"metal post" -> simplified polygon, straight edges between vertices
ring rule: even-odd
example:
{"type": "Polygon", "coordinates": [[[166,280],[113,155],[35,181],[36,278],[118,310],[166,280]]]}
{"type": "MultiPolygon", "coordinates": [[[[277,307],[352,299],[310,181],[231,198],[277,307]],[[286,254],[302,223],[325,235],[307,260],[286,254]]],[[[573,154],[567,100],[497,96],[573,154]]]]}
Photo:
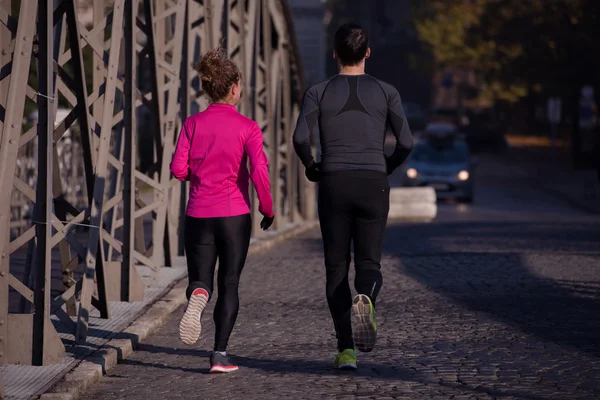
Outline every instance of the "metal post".
{"type": "MultiPolygon", "coordinates": [[[[226,35],[227,41],[227,51],[228,57],[237,64],[239,69],[243,73],[247,70],[246,66],[248,62],[246,49],[244,45],[246,36],[246,21],[245,2],[239,1],[229,1],[227,5],[227,11],[226,15],[227,21],[226,35]]],[[[249,98],[246,94],[242,98],[238,107],[241,113],[248,116],[250,115],[250,105],[249,98]]],[[[248,93],[250,78],[244,74],[242,81],[243,92],[248,93]]]]}
{"type": "Polygon", "coordinates": [[[256,55],[256,49],[261,47],[256,41],[257,26],[260,26],[260,6],[261,0],[248,0],[248,8],[245,19],[246,23],[244,29],[244,34],[241,45],[244,51],[245,64],[243,70],[243,78],[246,82],[247,91],[245,95],[248,99],[248,117],[256,120],[256,87],[255,87],[257,63],[256,55]]]}
{"type": "MultiPolygon", "coordinates": [[[[8,27],[0,23],[0,69],[11,62],[11,54],[10,47],[12,39],[12,34],[8,27]]],[[[9,79],[0,80],[0,106],[5,107],[9,88],[9,79]]],[[[12,6],[12,0],[4,0],[3,7],[10,15],[12,6]]],[[[3,118],[0,121],[0,142],[4,128],[4,123],[3,118]]]]}
{"type": "MultiPolygon", "coordinates": [[[[90,309],[82,310],[88,307],[88,294],[90,294],[89,299],[100,312],[102,318],[108,318],[109,316],[101,257],[98,257],[99,250],[101,219],[94,222],[93,217],[102,217],[93,213],[98,210],[102,211],[103,196],[105,179],[98,179],[93,168],[99,169],[99,160],[92,154],[95,152],[100,153],[104,146],[108,149],[108,138],[103,142],[99,140],[98,149],[94,145],[94,134],[89,125],[89,104],[81,44],[81,39],[76,2],[70,1],[66,3],[66,14],[73,70],[79,125],[81,129],[81,138],[83,150],[83,164],[85,172],[88,201],[90,213],[90,225],[87,248],[79,253],[83,258],[86,265],[82,279],[81,292],[81,301],[78,313],[78,331],[76,339],[78,343],[85,339],[78,335],[86,332],[90,309]],[[95,277],[97,279],[98,295],[98,302],[90,297],[95,277]],[[83,320],[85,320],[85,329],[79,330],[83,320]],[[96,183],[101,183],[103,187],[95,188],[96,183]],[[97,242],[90,246],[90,240],[97,242]],[[99,191],[103,195],[98,195],[99,191]]],[[[115,29],[111,39],[122,34],[122,29],[115,29]]],[[[109,92],[110,85],[106,85],[105,102],[109,92]]],[[[119,46],[112,45],[111,51],[119,50],[119,46]]],[[[114,99],[114,94],[111,100],[111,111],[114,99]]],[[[111,77],[115,79],[116,71],[111,77]]],[[[112,118],[110,124],[112,129],[112,118]]],[[[105,173],[105,166],[102,172],[105,173]]]]}
{"type": "Polygon", "coordinates": [[[168,188],[166,223],[165,229],[166,233],[165,244],[166,266],[173,266],[173,256],[178,255],[179,237],[179,224],[180,220],[178,208],[181,204],[182,195],[181,184],[174,180],[170,173],[169,166],[181,126],[181,109],[180,104],[181,72],[182,62],[184,58],[183,54],[188,51],[184,39],[184,32],[187,26],[186,20],[187,0],[179,0],[176,6],[176,11],[173,16],[165,21],[169,27],[168,36],[165,40],[172,48],[170,56],[167,60],[171,66],[170,75],[167,80],[172,86],[166,84],[165,88],[168,92],[167,113],[165,137],[165,149],[163,156],[161,171],[161,182],[165,183],[168,188]]]}
{"type": "Polygon", "coordinates": [[[121,272],[121,301],[130,301],[130,286],[132,270],[134,266],[134,252],[135,244],[134,240],[135,220],[135,181],[136,155],[135,97],[135,57],[136,53],[135,28],[135,12],[131,1],[126,1],[125,6],[124,34],[125,38],[125,75],[124,90],[125,102],[124,125],[125,131],[124,166],[124,202],[123,247],[122,252],[123,258],[121,272]]]}
{"type": "MultiPolygon", "coordinates": [[[[267,151],[269,145],[268,136],[264,138],[265,128],[268,124],[266,117],[266,101],[264,97],[266,93],[265,87],[266,83],[264,54],[261,52],[263,45],[260,40],[262,32],[261,20],[263,19],[263,10],[262,0],[251,0],[249,7],[249,13],[255,21],[252,29],[247,30],[248,34],[246,45],[250,47],[245,53],[252,59],[251,68],[248,73],[247,79],[251,80],[252,111],[251,116],[257,123],[263,132],[264,146],[267,151]]],[[[252,206],[252,233],[260,232],[260,215],[258,209],[258,204],[257,195],[254,189],[253,185],[250,186],[250,195],[252,206]]]]}
{"type": "MultiPolygon", "coordinates": [[[[173,124],[170,135],[171,141],[171,150],[164,161],[167,172],[167,178],[176,182],[172,177],[168,167],[170,163],[177,139],[181,129],[182,123],[187,113],[182,114],[182,107],[178,104],[181,100],[180,92],[187,93],[188,85],[182,86],[183,78],[187,79],[188,66],[182,63],[187,60],[188,44],[185,39],[187,35],[188,19],[188,6],[187,1],[182,1],[175,15],[174,26],[172,30],[172,39],[178,45],[174,49],[174,53],[171,61],[178,74],[172,77],[176,82],[175,87],[171,90],[169,95],[172,100],[170,104],[173,124]],[[180,75],[185,70],[184,76],[180,75]]],[[[182,219],[181,212],[177,212],[178,208],[185,204],[186,192],[186,183],[176,183],[177,186],[171,185],[170,202],[167,223],[168,244],[169,254],[171,260],[176,254],[180,254],[180,228],[182,219]]]]}
{"type": "MultiPolygon", "coordinates": [[[[277,159],[277,148],[278,146],[276,132],[276,127],[274,126],[273,97],[272,87],[273,83],[272,76],[272,60],[273,56],[271,39],[272,27],[272,22],[270,13],[268,0],[261,0],[262,37],[262,41],[264,76],[264,119],[266,123],[263,132],[267,146],[267,153],[270,165],[269,172],[270,172],[271,190],[272,194],[277,194],[278,182],[277,159]]],[[[274,205],[274,210],[278,210],[280,206],[277,203],[277,196],[273,195],[274,205]]],[[[257,228],[258,218],[253,227],[255,232],[260,232],[257,228]]],[[[279,222],[274,222],[276,228],[279,222]]],[[[276,221],[279,220],[275,215],[276,221]]]]}
{"type": "Polygon", "coordinates": [[[285,182],[286,194],[285,192],[287,222],[290,223],[294,222],[296,214],[296,178],[294,165],[296,164],[297,158],[294,151],[293,142],[291,138],[292,120],[292,92],[290,72],[290,59],[288,49],[289,43],[281,44],[283,50],[281,54],[282,58],[281,60],[283,68],[282,80],[283,98],[283,116],[284,124],[283,136],[285,140],[284,148],[286,153],[285,158],[286,167],[285,182]]]}
{"type": "MultiPolygon", "coordinates": [[[[175,5],[170,6],[175,9],[175,30],[166,37],[165,27],[166,19],[170,17],[171,13],[155,13],[151,6],[150,1],[146,0],[146,6],[151,8],[146,10],[149,41],[151,36],[153,45],[151,50],[154,54],[154,86],[153,99],[158,105],[158,113],[160,120],[160,152],[158,153],[157,168],[160,190],[155,191],[155,202],[160,203],[157,208],[153,236],[153,259],[156,263],[171,267],[172,263],[171,257],[175,252],[177,240],[176,224],[171,224],[168,216],[171,200],[176,200],[173,190],[171,174],[169,170],[169,165],[173,152],[177,135],[178,93],[180,82],[180,69],[183,49],[182,45],[185,11],[185,0],[178,0],[175,5]]],[[[167,3],[159,2],[156,4],[165,7],[167,3]]],[[[179,206],[177,201],[174,206],[179,206]]]]}
{"type": "MultiPolygon", "coordinates": [[[[191,53],[190,44],[190,5],[188,1],[185,8],[185,15],[184,20],[185,28],[183,34],[183,49],[180,75],[182,84],[179,91],[180,111],[180,115],[181,127],[190,113],[190,97],[188,93],[190,86],[190,51],[191,53]]],[[[185,222],[185,215],[187,191],[187,185],[185,181],[178,184],[180,188],[180,193],[178,209],[179,210],[178,233],[178,249],[177,254],[182,257],[185,252],[184,234],[185,222]]]]}
{"type": "MultiPolygon", "coordinates": [[[[117,216],[120,202],[114,201],[122,196],[123,192],[122,184],[124,159],[124,121],[122,118],[114,130],[114,139],[113,137],[114,148],[112,149],[113,157],[109,157],[110,175],[109,180],[108,201],[111,205],[105,209],[106,214],[105,219],[106,228],[102,233],[103,241],[103,246],[101,246],[103,261],[112,265],[116,265],[113,261],[113,255],[114,251],[121,252],[121,256],[123,250],[119,243],[115,243],[117,216]]],[[[126,43],[121,43],[121,52],[119,58],[119,71],[118,76],[121,77],[125,75],[126,43]]],[[[125,113],[124,95],[116,97],[115,102],[116,109],[123,109],[125,113]]],[[[108,278],[113,280],[118,279],[113,272],[117,269],[106,270],[108,278]]],[[[104,10],[100,16],[104,16],[104,10]]],[[[126,41],[125,36],[122,41],[126,41]]]]}
{"type": "Polygon", "coordinates": [[[53,2],[47,1],[39,1],[38,35],[40,39],[38,69],[39,93],[37,100],[39,113],[38,128],[38,171],[36,203],[37,216],[35,217],[37,244],[36,275],[34,295],[35,314],[34,315],[32,364],[40,366],[44,364],[44,356],[46,349],[46,323],[50,322],[51,268],[51,250],[53,197],[52,193],[53,165],[53,139],[54,125],[53,98],[54,94],[53,81],[53,43],[54,39],[53,30],[53,2]]]}
{"type": "Polygon", "coordinates": [[[227,47],[226,38],[223,33],[223,20],[224,14],[226,10],[225,4],[226,0],[207,0],[208,11],[210,14],[211,19],[210,34],[209,33],[210,40],[209,44],[210,48],[216,48],[222,41],[226,42],[224,44],[227,47]]]}
{"type": "Polygon", "coordinates": [[[21,130],[21,123],[24,110],[26,92],[24,88],[27,82],[30,64],[37,12],[37,4],[33,1],[21,2],[19,18],[15,36],[14,53],[6,103],[2,106],[6,111],[0,144],[0,187],[6,189],[0,191],[0,311],[0,337],[4,338],[0,342],[0,364],[5,363],[8,348],[7,344],[8,330],[8,280],[10,273],[9,269],[10,213],[10,202],[17,160],[21,130]],[[10,109],[5,106],[10,104],[10,109]]]}
{"type": "Polygon", "coordinates": [[[282,102],[285,101],[282,97],[280,74],[282,70],[280,66],[281,60],[280,49],[274,48],[270,60],[271,71],[269,92],[271,93],[271,115],[270,123],[272,139],[274,144],[272,151],[273,157],[271,165],[274,175],[272,182],[272,188],[275,217],[274,228],[279,229],[286,224],[283,220],[284,214],[282,209],[283,199],[283,190],[282,186],[281,172],[284,168],[284,159],[281,150],[282,133],[281,128],[282,102]]]}
{"type": "MultiPolygon", "coordinates": [[[[168,137],[166,130],[167,123],[165,113],[167,106],[168,99],[164,98],[169,95],[163,91],[166,79],[166,74],[163,68],[160,68],[159,64],[165,61],[165,50],[164,45],[167,40],[166,31],[166,22],[164,16],[168,5],[164,2],[159,1],[152,4],[151,9],[151,28],[154,32],[154,47],[151,49],[155,52],[156,62],[158,63],[153,66],[155,68],[157,81],[155,83],[158,95],[155,100],[158,105],[160,124],[160,128],[157,132],[157,156],[156,169],[159,183],[163,183],[163,174],[161,168],[163,165],[168,137]]],[[[153,241],[153,258],[156,264],[170,266],[167,243],[168,237],[167,220],[168,206],[168,191],[161,185],[160,190],[154,192],[154,201],[161,204],[156,210],[156,218],[154,222],[153,241]]]]}
{"type": "MultiPolygon", "coordinates": [[[[94,280],[96,273],[96,263],[100,267],[97,272],[101,272],[102,260],[98,255],[103,216],[104,191],[108,174],[107,173],[110,140],[112,129],[114,102],[117,87],[118,61],[120,53],[121,40],[123,34],[124,0],[116,0],[113,13],[113,29],[110,44],[103,114],[94,182],[93,201],[90,208],[90,229],[85,259],[86,263],[81,291],[81,302],[79,307],[76,340],[79,345],[86,342],[94,280]]],[[[103,279],[105,277],[98,275],[98,291],[101,297],[106,295],[103,279]]]]}
{"type": "MultiPolygon", "coordinates": [[[[58,150],[58,146],[54,145],[53,164],[53,192],[54,198],[61,201],[55,201],[55,213],[59,220],[66,221],[67,217],[67,202],[60,175],[61,171],[58,150]]],[[[64,289],[66,290],[73,285],[74,277],[74,269],[71,265],[71,251],[67,240],[61,240],[59,244],[59,248],[64,289]]],[[[66,44],[64,14],[58,19],[54,30],[53,57],[55,61],[59,60],[60,56],[63,52],[66,44]]],[[[75,298],[71,298],[67,303],[66,307],[68,316],[76,316],[76,303],[75,298]]],[[[54,98],[58,97],[57,78],[57,74],[53,73],[53,80],[54,98]]],[[[56,115],[59,106],[58,101],[53,101],[53,114],[56,115]]],[[[62,0],[53,0],[55,11],[60,4],[62,0]]],[[[75,139],[71,133],[71,140],[74,144],[75,139]]],[[[35,243],[32,240],[31,247],[35,247],[35,243]]]]}
{"type": "Polygon", "coordinates": [[[77,113],[80,130],[83,152],[83,165],[85,172],[88,204],[92,204],[94,180],[95,149],[93,133],[89,126],[88,115],[89,111],[87,89],[85,83],[85,76],[82,53],[80,46],[80,38],[76,12],[74,2],[68,2],[66,8],[67,27],[69,38],[75,87],[74,89],[77,103],[77,113]]]}
{"type": "MultiPolygon", "coordinates": [[[[5,362],[5,355],[7,351],[6,345],[7,339],[7,329],[9,292],[8,275],[10,271],[9,258],[3,252],[0,256],[0,364],[5,362]]],[[[5,25],[0,23],[0,69],[11,62],[11,57],[10,46],[12,37],[12,33],[5,25]]],[[[7,99],[9,90],[9,79],[0,80],[0,108],[6,112],[7,99]]],[[[10,216],[0,227],[4,232],[10,233],[10,216]]],[[[4,130],[4,118],[0,118],[0,142],[1,144],[4,130]]],[[[4,243],[0,244],[0,249],[8,248],[10,236],[3,238],[4,243]]],[[[1,375],[0,378],[0,399],[4,399],[4,390],[1,375]]],[[[10,0],[6,0],[4,5],[10,14],[12,4],[10,0]]],[[[10,207],[8,211],[10,214],[10,207]]]]}
{"type": "MultiPolygon", "coordinates": [[[[98,90],[105,82],[105,78],[104,74],[105,66],[102,56],[94,52],[93,55],[93,74],[92,72],[93,86],[94,90],[98,90]]],[[[100,25],[104,20],[106,12],[106,0],[93,0],[93,25],[96,26],[100,25]]],[[[102,121],[103,113],[103,105],[102,101],[95,101],[92,107],[92,114],[96,121],[102,121]]],[[[92,148],[95,149],[98,147],[98,136],[94,133],[92,136],[92,148]]],[[[95,166],[97,153],[97,151],[92,151],[92,161],[95,166]]],[[[103,43],[104,39],[99,42],[103,43]]]]}
{"type": "MultiPolygon", "coordinates": [[[[158,38],[157,40],[154,24],[154,15],[153,4],[151,0],[144,0],[145,24],[145,30],[147,41],[147,52],[150,62],[152,103],[150,103],[151,111],[154,121],[154,132],[156,156],[156,163],[152,173],[153,178],[156,176],[156,166],[162,159],[162,130],[163,132],[162,106],[163,100],[157,84],[159,81],[158,66],[157,68],[158,60],[156,49],[158,38]]],[[[152,261],[155,266],[162,264],[163,258],[163,251],[162,246],[164,238],[164,226],[158,227],[157,216],[153,221],[152,244],[152,261]]],[[[156,188],[154,188],[154,203],[159,201],[156,188]]]]}

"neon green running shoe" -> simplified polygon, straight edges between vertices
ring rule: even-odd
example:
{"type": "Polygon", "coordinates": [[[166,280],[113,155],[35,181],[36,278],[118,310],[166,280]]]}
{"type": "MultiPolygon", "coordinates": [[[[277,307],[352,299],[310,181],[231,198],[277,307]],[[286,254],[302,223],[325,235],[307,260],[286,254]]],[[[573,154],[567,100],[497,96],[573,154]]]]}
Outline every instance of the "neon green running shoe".
{"type": "Polygon", "coordinates": [[[372,351],[376,343],[377,331],[377,327],[375,319],[375,309],[369,297],[365,295],[359,294],[353,298],[352,315],[354,325],[353,334],[356,347],[359,351],[366,352],[372,351]]]}
{"type": "Polygon", "coordinates": [[[353,349],[346,349],[339,353],[338,353],[334,361],[334,365],[337,369],[348,370],[357,370],[357,362],[356,351],[353,349]]]}

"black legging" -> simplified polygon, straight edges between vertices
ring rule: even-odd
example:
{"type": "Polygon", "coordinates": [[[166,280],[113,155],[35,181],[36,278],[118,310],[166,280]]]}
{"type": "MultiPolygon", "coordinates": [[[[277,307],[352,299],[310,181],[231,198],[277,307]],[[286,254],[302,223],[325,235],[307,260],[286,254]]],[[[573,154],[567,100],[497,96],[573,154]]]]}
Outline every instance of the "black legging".
{"type": "Polygon", "coordinates": [[[185,247],[187,260],[189,284],[186,293],[188,299],[196,288],[204,288],[212,298],[214,275],[217,259],[219,260],[218,280],[218,297],[213,316],[216,328],[214,351],[225,351],[238,314],[239,306],[238,288],[240,276],[247,256],[251,234],[252,223],[250,213],[238,216],[217,218],[200,218],[186,217],[185,234],[185,247]]]}
{"type": "Polygon", "coordinates": [[[320,224],[323,240],[326,271],[326,291],[328,303],[334,323],[340,351],[354,347],[352,335],[350,310],[352,306],[351,292],[348,281],[348,275],[351,258],[351,242],[353,242],[356,274],[354,283],[357,293],[369,296],[374,304],[382,284],[382,277],[380,269],[383,236],[387,222],[389,207],[389,186],[387,174],[374,171],[338,171],[324,174],[320,182],[318,199],[320,224]]]}

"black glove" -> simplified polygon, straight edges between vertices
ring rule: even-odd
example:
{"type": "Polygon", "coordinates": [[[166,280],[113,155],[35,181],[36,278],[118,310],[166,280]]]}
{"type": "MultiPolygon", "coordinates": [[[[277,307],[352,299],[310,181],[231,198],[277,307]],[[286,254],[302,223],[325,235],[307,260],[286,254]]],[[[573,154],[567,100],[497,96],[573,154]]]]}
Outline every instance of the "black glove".
{"type": "Polygon", "coordinates": [[[313,182],[317,182],[320,181],[321,177],[320,163],[313,163],[311,166],[307,167],[305,171],[305,175],[309,181],[313,182]]]}
{"type": "Polygon", "coordinates": [[[268,217],[264,216],[260,224],[260,226],[262,230],[266,230],[273,224],[274,220],[274,216],[270,217],[268,217]]]}

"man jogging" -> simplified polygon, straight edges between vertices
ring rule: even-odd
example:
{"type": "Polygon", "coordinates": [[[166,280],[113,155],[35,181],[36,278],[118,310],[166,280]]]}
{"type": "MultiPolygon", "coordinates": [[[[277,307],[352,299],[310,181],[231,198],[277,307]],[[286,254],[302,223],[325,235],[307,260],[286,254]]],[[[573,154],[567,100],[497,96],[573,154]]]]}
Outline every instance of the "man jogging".
{"type": "Polygon", "coordinates": [[[382,285],[380,266],[383,234],[386,226],[389,209],[389,185],[387,176],[403,163],[413,147],[413,139],[403,111],[399,94],[394,87],[365,74],[365,59],[370,56],[367,32],[357,24],[344,24],[335,34],[334,55],[340,70],[339,74],[308,89],[305,94],[293,138],[295,150],[305,167],[307,179],[319,183],[318,206],[326,270],[326,294],[336,333],[339,352],[334,361],[336,367],[342,369],[356,369],[356,349],[367,353],[374,348],[376,339],[375,302],[382,285]],[[311,135],[318,122],[322,154],[319,164],[313,159],[310,145],[311,135]],[[351,255],[351,242],[353,242],[356,274],[355,287],[358,295],[352,299],[348,278],[351,255]],[[395,150],[389,158],[384,155],[385,136],[389,125],[396,138],[395,150]],[[351,321],[355,324],[353,335],[351,321]]]}

